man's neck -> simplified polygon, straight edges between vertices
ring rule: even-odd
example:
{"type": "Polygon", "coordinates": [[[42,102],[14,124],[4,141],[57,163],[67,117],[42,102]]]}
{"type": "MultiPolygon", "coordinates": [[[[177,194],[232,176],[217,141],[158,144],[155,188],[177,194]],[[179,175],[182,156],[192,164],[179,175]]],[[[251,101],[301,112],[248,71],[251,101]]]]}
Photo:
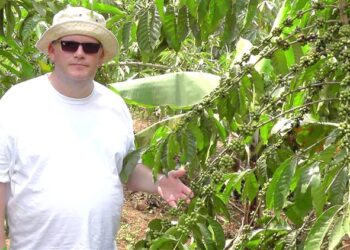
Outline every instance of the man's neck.
{"type": "Polygon", "coordinates": [[[83,98],[87,97],[92,93],[94,86],[93,80],[89,79],[90,80],[75,80],[58,73],[58,72],[54,71],[49,75],[49,79],[52,86],[60,93],[65,96],[72,98],[83,98]]]}

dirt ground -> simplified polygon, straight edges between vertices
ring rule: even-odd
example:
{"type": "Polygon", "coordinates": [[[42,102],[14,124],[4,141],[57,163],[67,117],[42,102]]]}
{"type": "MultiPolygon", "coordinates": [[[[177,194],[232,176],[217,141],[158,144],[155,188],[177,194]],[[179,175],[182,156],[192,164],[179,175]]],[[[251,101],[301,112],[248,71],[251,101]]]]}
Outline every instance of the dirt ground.
{"type": "Polygon", "coordinates": [[[118,250],[130,250],[135,243],[145,237],[148,224],[152,219],[159,218],[163,217],[163,211],[162,207],[164,208],[165,204],[160,205],[158,198],[149,195],[144,193],[138,193],[127,191],[125,193],[125,201],[122,216],[120,229],[117,238],[118,250]]]}

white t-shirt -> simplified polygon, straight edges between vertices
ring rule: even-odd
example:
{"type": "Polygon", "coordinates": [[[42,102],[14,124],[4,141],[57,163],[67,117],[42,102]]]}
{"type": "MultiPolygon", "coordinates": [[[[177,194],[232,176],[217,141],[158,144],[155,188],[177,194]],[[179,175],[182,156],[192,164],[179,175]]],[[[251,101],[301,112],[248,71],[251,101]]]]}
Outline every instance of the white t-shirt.
{"type": "Polygon", "coordinates": [[[4,95],[0,102],[0,182],[10,182],[11,189],[8,198],[7,211],[12,250],[48,250],[52,249],[67,250],[75,249],[94,250],[109,250],[116,249],[115,238],[119,225],[123,200],[123,189],[119,177],[124,156],[134,148],[134,138],[130,114],[123,100],[105,87],[95,82],[94,89],[91,95],[82,99],[69,98],[58,93],[49,82],[47,74],[14,86],[4,95]]]}

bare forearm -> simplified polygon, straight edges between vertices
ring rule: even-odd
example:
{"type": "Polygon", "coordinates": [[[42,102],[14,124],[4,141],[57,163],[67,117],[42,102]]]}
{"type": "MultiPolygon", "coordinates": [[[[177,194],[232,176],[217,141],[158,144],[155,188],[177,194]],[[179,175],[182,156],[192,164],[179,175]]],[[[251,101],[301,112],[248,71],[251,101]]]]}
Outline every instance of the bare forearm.
{"type": "Polygon", "coordinates": [[[6,238],[5,233],[5,228],[4,224],[5,220],[6,199],[6,194],[7,184],[5,183],[0,183],[0,249],[3,249],[6,245],[6,241],[5,243],[6,238]]]}
{"type": "Polygon", "coordinates": [[[137,164],[126,185],[129,190],[146,192],[151,193],[157,193],[157,183],[154,183],[153,178],[152,171],[148,168],[145,166],[141,164],[137,164]]]}

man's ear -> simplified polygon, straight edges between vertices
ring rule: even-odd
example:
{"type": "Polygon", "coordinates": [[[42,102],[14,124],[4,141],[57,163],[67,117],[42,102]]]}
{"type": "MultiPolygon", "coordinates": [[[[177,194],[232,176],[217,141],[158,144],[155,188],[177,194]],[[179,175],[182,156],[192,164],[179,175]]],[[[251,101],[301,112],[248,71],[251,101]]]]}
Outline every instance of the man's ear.
{"type": "Polygon", "coordinates": [[[55,58],[55,49],[52,43],[50,43],[48,49],[48,56],[51,62],[54,64],[55,58]]]}
{"type": "Polygon", "coordinates": [[[102,52],[100,55],[99,60],[98,67],[101,67],[103,65],[104,51],[103,49],[102,52]]]}

